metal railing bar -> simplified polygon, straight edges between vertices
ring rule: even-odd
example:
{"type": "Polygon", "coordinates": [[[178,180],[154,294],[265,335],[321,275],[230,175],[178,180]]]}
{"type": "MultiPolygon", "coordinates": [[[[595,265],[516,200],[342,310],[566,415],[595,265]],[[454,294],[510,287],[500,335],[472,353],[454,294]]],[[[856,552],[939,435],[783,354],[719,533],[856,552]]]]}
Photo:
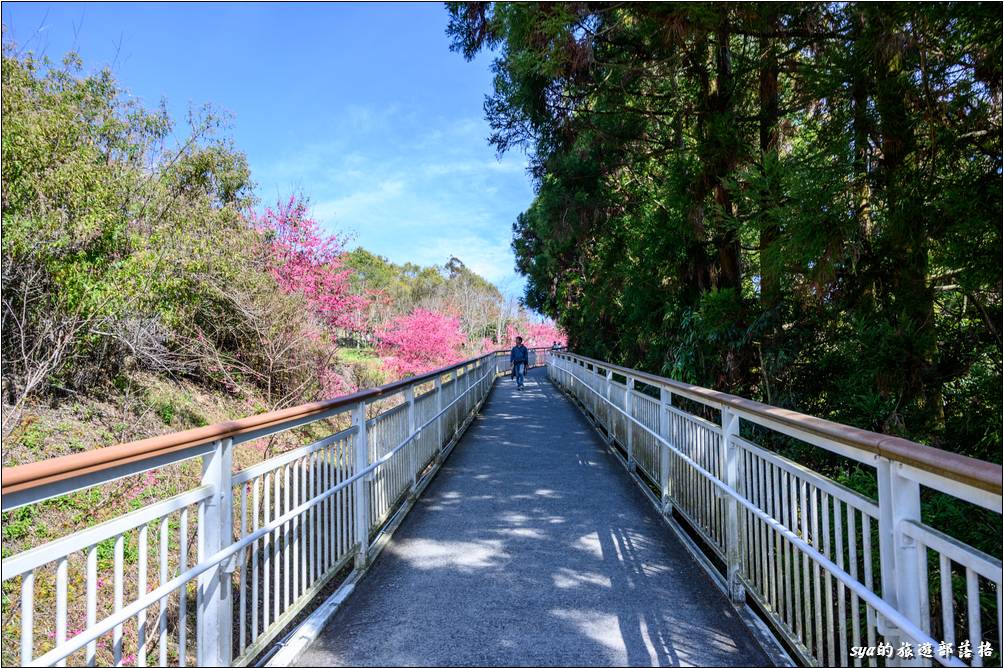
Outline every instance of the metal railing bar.
{"type": "Polygon", "coordinates": [[[324,448],[357,432],[358,428],[354,425],[346,429],[323,438],[312,443],[280,454],[260,463],[244,469],[233,475],[232,484],[237,485],[252,480],[257,477],[304,456],[324,448]]]}
{"type": "Polygon", "coordinates": [[[800,478],[808,481],[820,489],[876,519],[879,515],[879,507],[875,502],[867,497],[791,460],[765,449],[741,437],[734,437],[733,441],[739,444],[744,449],[800,478]]]}
{"type": "Polygon", "coordinates": [[[291,430],[301,426],[328,419],[349,412],[349,408],[341,406],[317,413],[272,423],[259,429],[245,431],[231,438],[234,445],[244,443],[291,430]]]}
{"type": "Polygon", "coordinates": [[[204,485],[107,521],[2,560],[0,568],[0,581],[6,581],[38,567],[87,548],[162,518],[174,512],[208,498],[215,492],[212,485],[204,485]]]}
{"type": "Polygon", "coordinates": [[[81,470],[69,475],[52,478],[34,486],[9,492],[4,488],[0,502],[0,508],[5,512],[19,507],[44,501],[56,497],[101,485],[125,477],[204,456],[214,450],[214,442],[208,442],[190,446],[185,446],[148,456],[123,460],[95,470],[81,470]]]}
{"type": "Polygon", "coordinates": [[[899,463],[899,473],[905,477],[915,481],[924,486],[956,497],[994,512],[1001,513],[1002,507],[1001,496],[985,489],[977,488],[962,482],[942,476],[932,472],[906,464],[899,463]]]}
{"type": "MultiPolygon", "coordinates": [[[[87,629],[69,640],[64,644],[33,660],[28,666],[49,666],[72,654],[181,587],[255,542],[361,478],[366,476],[385,462],[405,443],[340,483],[289,510],[256,530],[205,559],[176,577],[87,629]]],[[[478,387],[474,384],[461,395],[478,387]]]]}
{"type": "MultiPolygon", "coordinates": [[[[879,613],[892,622],[917,643],[930,643],[937,648],[938,642],[913,623],[901,613],[806,542],[786,526],[761,510],[712,474],[639,422],[640,427],[649,432],[693,467],[706,479],[723,493],[733,498],[750,512],[779,533],[801,552],[825,569],[879,613]]],[[[943,666],[967,666],[954,656],[950,658],[936,658],[943,666]]],[[[630,419],[635,420],[619,408],[611,404],[618,411],[630,419]]],[[[563,370],[573,377],[582,382],[581,378],[567,370],[563,370]]],[[[591,387],[584,383],[582,384],[598,395],[591,387]]]]}
{"type": "Polygon", "coordinates": [[[186,583],[226,560],[251,544],[281,527],[310,508],[347,487],[351,483],[372,471],[380,463],[375,463],[357,474],[264,524],[257,530],[210,556],[128,606],[103,619],[95,625],[69,640],[64,647],[54,649],[34,660],[29,666],[47,666],[75,652],[91,641],[96,639],[139,612],[151,606],[158,600],[169,595],[186,583]]]}
{"type": "Polygon", "coordinates": [[[556,357],[574,362],[585,361],[640,379],[648,383],[667,387],[674,393],[716,408],[727,407],[735,413],[755,423],[770,422],[772,428],[782,432],[782,425],[808,435],[813,435],[866,452],[882,456],[892,461],[905,463],[947,478],[957,480],[1000,495],[1003,490],[1004,471],[1001,466],[914,442],[895,436],[872,432],[710,389],[599,361],[567,352],[559,352],[556,357]]]}
{"type": "Polygon", "coordinates": [[[956,563],[971,569],[988,580],[1000,584],[1004,570],[1004,565],[1002,561],[937,530],[929,526],[911,520],[902,522],[900,528],[903,533],[913,538],[926,546],[946,556],[956,563]]]}
{"type": "Polygon", "coordinates": [[[447,405],[430,419],[417,428],[415,434],[410,437],[409,439],[413,437],[433,423],[443,415],[451,408],[466,396],[470,392],[476,388],[476,384],[482,380],[489,377],[491,373],[486,373],[472,384],[471,387],[466,390],[455,399],[447,405]]]}

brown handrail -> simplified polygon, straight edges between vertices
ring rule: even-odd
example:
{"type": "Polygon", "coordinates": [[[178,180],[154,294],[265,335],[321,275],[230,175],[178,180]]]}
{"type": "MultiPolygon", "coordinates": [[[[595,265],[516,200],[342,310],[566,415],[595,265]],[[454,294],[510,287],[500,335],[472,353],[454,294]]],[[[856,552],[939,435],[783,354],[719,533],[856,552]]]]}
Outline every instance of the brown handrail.
{"type": "MultiPolygon", "coordinates": [[[[222,439],[230,438],[295,420],[306,418],[363,401],[368,401],[395,394],[405,387],[426,382],[447,373],[506,351],[497,350],[427,372],[421,375],[400,380],[378,387],[327,400],[318,401],[243,418],[92,450],[48,459],[13,467],[5,467],[0,474],[0,492],[5,495],[126,464],[157,457],[222,439]]],[[[549,350],[545,347],[536,347],[534,351],[549,350]]]]}
{"type": "Polygon", "coordinates": [[[710,402],[791,427],[884,457],[892,461],[899,462],[944,476],[998,495],[1002,494],[1002,482],[1004,471],[999,465],[925,445],[902,438],[861,429],[725,393],[563,351],[561,354],[570,355],[597,366],[652,383],[679,390],[682,394],[696,396],[710,402]]]}

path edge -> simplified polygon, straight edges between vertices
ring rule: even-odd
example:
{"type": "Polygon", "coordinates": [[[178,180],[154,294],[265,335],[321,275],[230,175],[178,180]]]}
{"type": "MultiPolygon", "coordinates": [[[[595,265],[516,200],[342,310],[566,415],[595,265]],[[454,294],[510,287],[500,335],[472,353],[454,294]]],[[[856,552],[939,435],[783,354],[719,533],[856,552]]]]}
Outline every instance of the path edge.
{"type": "Polygon", "coordinates": [[[441,453],[441,460],[417,483],[415,497],[406,499],[390,519],[368,550],[366,564],[363,569],[354,569],[345,580],[321,605],[280,641],[276,645],[278,649],[257,666],[270,667],[289,667],[294,665],[308,648],[318,639],[329,621],[351,594],[359,582],[367,574],[377,558],[431,482],[438,474],[470,426],[480,414],[482,408],[494,392],[496,377],[492,381],[492,386],[463,423],[441,453]]]}
{"type": "Polygon", "coordinates": [[[673,517],[664,514],[660,502],[646,484],[629,465],[623,455],[615,448],[600,427],[583,409],[575,397],[556,384],[548,374],[547,378],[552,387],[560,394],[566,397],[598,435],[605,449],[615,457],[655,510],[658,516],[693,558],[708,575],[714,584],[730,602],[743,624],[750,632],[752,637],[775,667],[794,667],[798,666],[782,643],[777,639],[768,626],[752,609],[747,602],[738,606],[730,600],[727,582],[724,577],[692,539],[673,517]]]}

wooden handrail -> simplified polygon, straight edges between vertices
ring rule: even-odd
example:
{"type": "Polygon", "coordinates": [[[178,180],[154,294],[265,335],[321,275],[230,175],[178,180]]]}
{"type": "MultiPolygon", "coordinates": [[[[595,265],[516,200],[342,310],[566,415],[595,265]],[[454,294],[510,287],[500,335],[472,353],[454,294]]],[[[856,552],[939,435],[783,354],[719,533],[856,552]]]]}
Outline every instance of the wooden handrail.
{"type": "MultiPolygon", "coordinates": [[[[0,493],[7,494],[27,490],[61,480],[104,470],[123,464],[150,459],[210,442],[237,436],[356,404],[361,401],[370,401],[392,395],[407,387],[423,383],[471,364],[507,351],[496,350],[427,372],[421,375],[400,380],[378,387],[327,400],[318,401],[243,418],[92,450],[43,460],[13,467],[4,467],[0,473],[0,493]]],[[[538,347],[530,350],[547,351],[547,347],[538,347]]]]}
{"type": "Polygon", "coordinates": [[[899,437],[870,431],[762,403],[757,401],[647,373],[564,351],[559,354],[573,357],[599,367],[638,379],[656,386],[664,386],[713,405],[722,406],[778,423],[927,471],[1000,495],[1004,470],[999,465],[918,443],[899,437]]]}

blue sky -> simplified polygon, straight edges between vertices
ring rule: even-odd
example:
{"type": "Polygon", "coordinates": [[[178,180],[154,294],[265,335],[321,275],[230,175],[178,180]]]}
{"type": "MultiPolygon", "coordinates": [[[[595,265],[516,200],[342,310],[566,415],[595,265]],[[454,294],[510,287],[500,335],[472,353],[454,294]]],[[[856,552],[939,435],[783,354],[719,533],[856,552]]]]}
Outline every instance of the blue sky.
{"type": "Polygon", "coordinates": [[[231,115],[229,134],[248,157],[260,199],[267,203],[295,192],[309,196],[315,216],[330,230],[353,236],[353,242],[396,261],[443,265],[452,253],[510,294],[522,294],[523,280],[514,273],[510,240],[512,223],[534,196],[522,153],[512,152],[499,161],[485,140],[490,132],[482,114],[484,95],[491,90],[490,57],[483,55],[471,63],[448,50],[447,14],[443,4],[315,4],[3,3],[4,41],[58,61],[69,49],[81,54],[86,72],[110,66],[121,86],[151,108],[165,98],[173,119],[182,122],[189,107],[207,103],[231,115]]]}

